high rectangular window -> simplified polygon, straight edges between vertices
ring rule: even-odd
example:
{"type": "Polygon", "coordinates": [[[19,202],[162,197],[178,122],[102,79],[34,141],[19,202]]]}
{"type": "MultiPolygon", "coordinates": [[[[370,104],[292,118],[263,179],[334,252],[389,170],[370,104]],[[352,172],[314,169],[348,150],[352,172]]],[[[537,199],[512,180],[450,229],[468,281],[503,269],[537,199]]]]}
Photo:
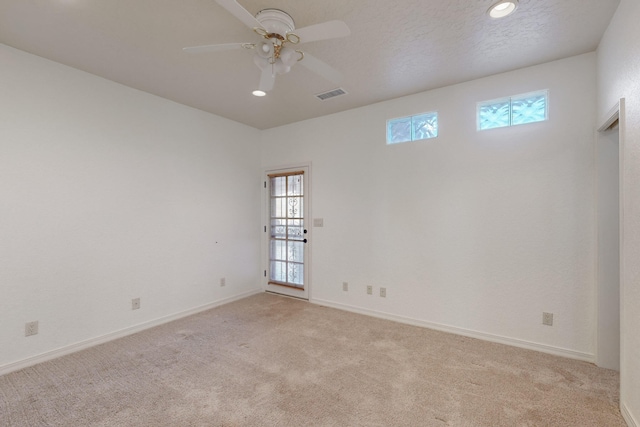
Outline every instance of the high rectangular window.
{"type": "Polygon", "coordinates": [[[548,120],[548,90],[540,91],[494,100],[479,102],[477,105],[477,126],[478,130],[484,130],[530,123],[548,120]]]}
{"type": "Polygon", "coordinates": [[[429,112],[411,116],[392,119],[387,121],[387,144],[393,144],[438,137],[438,116],[437,112],[429,112]]]}

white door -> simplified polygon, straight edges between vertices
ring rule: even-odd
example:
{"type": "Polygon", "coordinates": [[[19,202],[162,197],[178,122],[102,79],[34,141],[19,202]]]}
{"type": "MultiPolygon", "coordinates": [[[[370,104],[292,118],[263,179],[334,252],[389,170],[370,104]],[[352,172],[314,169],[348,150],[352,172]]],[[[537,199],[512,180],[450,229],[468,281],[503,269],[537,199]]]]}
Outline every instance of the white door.
{"type": "Polygon", "coordinates": [[[309,177],[308,166],[299,168],[267,171],[265,179],[265,183],[267,206],[267,215],[265,228],[267,247],[267,266],[265,272],[265,287],[267,291],[305,299],[309,299],[308,260],[309,230],[308,199],[309,177]]]}

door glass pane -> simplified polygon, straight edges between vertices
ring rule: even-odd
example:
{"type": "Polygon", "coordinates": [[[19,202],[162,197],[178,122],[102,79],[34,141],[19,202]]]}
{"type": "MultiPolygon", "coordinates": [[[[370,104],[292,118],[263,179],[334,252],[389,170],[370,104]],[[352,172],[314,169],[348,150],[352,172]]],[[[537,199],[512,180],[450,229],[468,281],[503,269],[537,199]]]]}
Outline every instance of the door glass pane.
{"type": "Polygon", "coordinates": [[[270,243],[269,248],[270,270],[269,279],[280,284],[304,288],[304,253],[305,249],[304,236],[304,177],[303,173],[270,177],[270,243]]]}
{"type": "Polygon", "coordinates": [[[290,197],[287,199],[288,205],[288,209],[287,218],[302,218],[303,214],[303,201],[302,197],[290,197]]]}
{"type": "Polygon", "coordinates": [[[303,175],[295,175],[293,176],[287,178],[289,178],[288,182],[287,195],[292,196],[303,195],[303,175]]]}
{"type": "Polygon", "coordinates": [[[282,240],[271,240],[271,260],[276,260],[287,261],[287,248],[286,241],[282,240]]]}
{"type": "Polygon", "coordinates": [[[274,281],[285,283],[287,282],[287,263],[285,262],[271,261],[270,269],[271,273],[269,278],[274,281]]]}
{"type": "Polygon", "coordinates": [[[287,260],[293,262],[303,262],[304,248],[304,242],[299,242],[289,241],[287,247],[288,245],[288,255],[287,260]]]}
{"type": "Polygon", "coordinates": [[[271,218],[287,218],[287,197],[275,197],[271,199],[271,218]]]}
{"type": "Polygon", "coordinates": [[[287,233],[288,238],[291,239],[300,240],[304,238],[304,231],[303,226],[301,220],[288,220],[287,233]]]}
{"type": "Polygon", "coordinates": [[[271,191],[271,196],[282,196],[286,195],[286,175],[281,177],[272,177],[270,185],[271,191]]]}
{"type": "Polygon", "coordinates": [[[303,280],[304,268],[302,264],[292,263],[288,263],[289,268],[288,275],[288,283],[301,286],[303,285],[303,280]]]}
{"type": "Polygon", "coordinates": [[[284,239],[287,234],[287,219],[271,219],[271,232],[270,236],[273,238],[284,239]]]}

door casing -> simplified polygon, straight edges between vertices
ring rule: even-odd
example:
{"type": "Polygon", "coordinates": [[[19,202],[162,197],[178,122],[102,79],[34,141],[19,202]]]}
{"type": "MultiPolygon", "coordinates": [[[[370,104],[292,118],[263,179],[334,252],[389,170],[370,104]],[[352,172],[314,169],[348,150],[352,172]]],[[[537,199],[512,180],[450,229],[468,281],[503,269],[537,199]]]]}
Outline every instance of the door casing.
{"type": "Polygon", "coordinates": [[[311,250],[313,238],[312,231],[311,208],[311,163],[302,163],[298,164],[266,168],[263,172],[262,215],[263,220],[262,239],[262,287],[265,291],[307,300],[311,298],[311,250]],[[304,290],[297,289],[284,286],[269,284],[270,268],[269,258],[270,232],[269,179],[268,175],[291,172],[304,171],[304,179],[303,183],[304,187],[304,227],[307,231],[304,258],[304,290]]]}

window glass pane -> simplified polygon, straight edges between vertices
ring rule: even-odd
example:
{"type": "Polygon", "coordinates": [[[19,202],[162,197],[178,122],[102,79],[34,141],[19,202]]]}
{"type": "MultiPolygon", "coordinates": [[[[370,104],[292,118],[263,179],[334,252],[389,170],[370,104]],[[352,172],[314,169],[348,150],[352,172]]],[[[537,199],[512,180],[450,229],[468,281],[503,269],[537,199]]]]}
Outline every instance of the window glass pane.
{"type": "Polygon", "coordinates": [[[512,124],[515,125],[543,121],[547,119],[547,98],[546,93],[540,93],[536,94],[532,94],[522,97],[512,97],[512,124]]]}
{"type": "Polygon", "coordinates": [[[438,133],[438,118],[437,113],[430,113],[426,114],[418,115],[412,117],[412,121],[413,141],[417,140],[437,137],[438,133]]]}
{"type": "Polygon", "coordinates": [[[510,126],[510,99],[504,99],[506,100],[492,101],[488,103],[481,103],[478,107],[478,128],[481,130],[510,126]]]}
{"type": "Polygon", "coordinates": [[[411,123],[412,123],[411,117],[398,118],[400,119],[389,120],[387,123],[387,143],[392,144],[404,142],[411,141],[412,129],[411,123]]]}

